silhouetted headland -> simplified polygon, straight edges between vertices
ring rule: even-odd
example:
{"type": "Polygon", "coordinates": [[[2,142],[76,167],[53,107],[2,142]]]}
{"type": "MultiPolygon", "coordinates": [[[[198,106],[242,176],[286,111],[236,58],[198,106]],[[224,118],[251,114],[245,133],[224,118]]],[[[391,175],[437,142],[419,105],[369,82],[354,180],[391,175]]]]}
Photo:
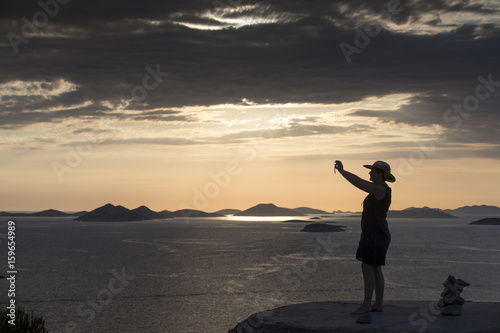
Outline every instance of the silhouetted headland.
{"type": "Polygon", "coordinates": [[[273,204],[259,204],[255,206],[234,215],[237,216],[303,216],[306,215],[295,210],[286,208],[278,207],[273,204]]]}

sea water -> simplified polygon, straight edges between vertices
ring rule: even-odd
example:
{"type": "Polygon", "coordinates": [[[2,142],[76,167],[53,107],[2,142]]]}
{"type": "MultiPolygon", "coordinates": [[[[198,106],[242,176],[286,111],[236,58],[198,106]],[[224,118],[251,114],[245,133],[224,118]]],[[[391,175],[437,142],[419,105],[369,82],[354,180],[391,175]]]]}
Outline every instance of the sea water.
{"type": "MultiPolygon", "coordinates": [[[[285,305],[319,301],[361,301],[363,292],[360,264],[354,257],[360,233],[359,217],[335,217],[303,222],[282,222],[289,218],[238,220],[227,218],[203,218],[160,220],[133,222],[81,222],[66,218],[11,217],[16,223],[16,303],[44,318],[49,332],[225,332],[253,313],[285,305]],[[301,232],[303,226],[324,220],[346,227],[344,232],[301,232]]],[[[475,218],[453,219],[390,219],[391,242],[384,271],[386,285],[385,296],[386,300],[438,300],[443,289],[442,282],[451,274],[472,284],[461,293],[466,300],[500,302],[500,226],[468,225],[475,218]]],[[[7,259],[6,239],[1,238],[0,262],[5,262],[0,275],[6,275],[7,259]]],[[[3,278],[0,282],[0,299],[2,306],[7,305],[7,281],[3,278]]],[[[6,233],[8,219],[3,218],[0,233],[6,233]]]]}

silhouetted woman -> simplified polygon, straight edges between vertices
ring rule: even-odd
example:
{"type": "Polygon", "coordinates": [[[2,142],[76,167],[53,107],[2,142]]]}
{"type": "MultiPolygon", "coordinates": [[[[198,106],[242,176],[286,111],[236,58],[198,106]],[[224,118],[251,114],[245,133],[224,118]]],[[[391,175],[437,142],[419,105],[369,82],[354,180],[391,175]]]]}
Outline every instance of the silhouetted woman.
{"type": "Polygon", "coordinates": [[[359,308],[351,314],[363,314],[371,311],[378,312],[383,312],[384,279],[381,267],[385,265],[386,254],[391,240],[391,236],[386,218],[391,202],[391,189],[385,182],[395,182],[395,178],[391,173],[390,165],[382,161],[378,161],[371,165],[365,165],[363,166],[372,170],[369,173],[371,182],[360,178],[344,169],[341,161],[335,161],[335,169],[339,171],[341,175],[353,185],[362,190],[369,193],[363,203],[363,209],[361,221],[361,235],[358,248],[356,254],[356,259],[362,261],[362,268],[364,283],[364,301],[360,308],[359,308]],[[375,291],[375,303],[371,306],[373,291],[375,291]]]}

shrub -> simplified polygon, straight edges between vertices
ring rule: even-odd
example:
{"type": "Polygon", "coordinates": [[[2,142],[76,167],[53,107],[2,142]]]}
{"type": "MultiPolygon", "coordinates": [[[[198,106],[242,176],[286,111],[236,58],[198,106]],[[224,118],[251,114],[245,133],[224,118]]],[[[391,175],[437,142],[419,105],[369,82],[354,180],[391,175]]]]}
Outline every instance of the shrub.
{"type": "Polygon", "coordinates": [[[8,315],[8,310],[0,309],[0,332],[5,333],[48,333],[44,326],[46,321],[41,317],[34,316],[33,312],[29,313],[25,311],[22,307],[18,307],[15,312],[15,316],[14,325],[8,324],[11,319],[8,315]]]}

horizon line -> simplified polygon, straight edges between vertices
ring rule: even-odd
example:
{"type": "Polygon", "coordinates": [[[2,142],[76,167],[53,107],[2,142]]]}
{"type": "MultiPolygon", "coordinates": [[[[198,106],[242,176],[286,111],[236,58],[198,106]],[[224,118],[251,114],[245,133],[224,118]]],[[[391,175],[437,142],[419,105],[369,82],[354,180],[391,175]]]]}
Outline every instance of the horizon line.
{"type": "MultiPolygon", "coordinates": [[[[231,208],[226,208],[220,209],[213,211],[206,211],[199,209],[185,208],[174,210],[163,209],[161,210],[154,210],[143,204],[131,209],[119,204],[118,205],[112,204],[114,206],[121,206],[126,208],[130,210],[136,209],[143,206],[155,212],[159,212],[166,211],[173,212],[185,210],[195,210],[202,211],[208,213],[216,213],[223,210],[235,210],[244,211],[264,203],[260,203],[245,209],[231,208]]],[[[74,213],[84,211],[88,211],[84,209],[82,210],[63,210],[52,208],[46,208],[48,209],[36,210],[8,210],[0,209],[0,212],[8,213],[12,214],[17,213],[36,213],[45,211],[50,210],[54,210],[65,213],[74,213]]],[[[500,206],[495,205],[479,204],[470,205],[460,206],[456,208],[444,208],[425,206],[419,207],[411,206],[400,210],[405,210],[411,208],[426,208],[444,210],[455,210],[460,208],[469,207],[481,207],[483,206],[500,208],[500,206]]],[[[268,204],[272,204],[280,208],[284,208],[293,210],[301,208],[306,208],[320,210],[325,212],[329,214],[336,212],[351,213],[361,213],[361,211],[356,211],[344,210],[338,209],[329,211],[322,209],[306,206],[300,206],[295,208],[291,208],[278,206],[272,203],[266,203],[268,204]]],[[[104,206],[111,203],[107,203],[99,206],[90,210],[91,211],[104,206]]],[[[399,209],[391,209],[389,211],[396,211],[399,209]]]]}

